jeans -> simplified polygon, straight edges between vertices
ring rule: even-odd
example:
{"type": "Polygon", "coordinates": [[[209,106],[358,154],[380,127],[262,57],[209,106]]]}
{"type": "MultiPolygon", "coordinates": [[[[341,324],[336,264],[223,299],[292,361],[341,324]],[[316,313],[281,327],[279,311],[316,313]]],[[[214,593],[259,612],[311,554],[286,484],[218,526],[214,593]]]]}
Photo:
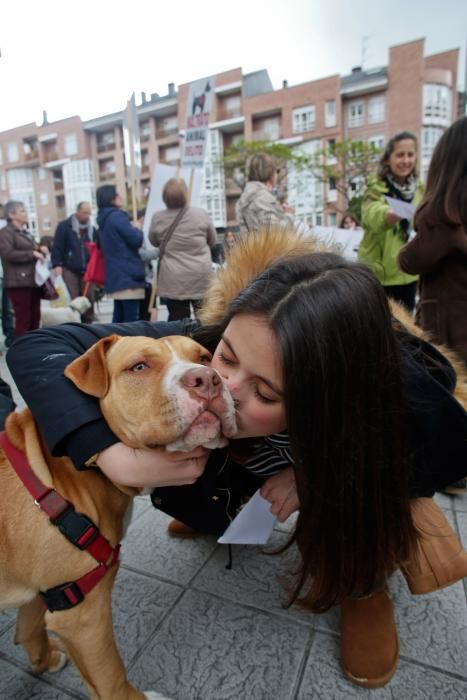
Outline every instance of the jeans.
{"type": "Polygon", "coordinates": [[[123,300],[115,299],[114,302],[112,322],[113,323],[129,322],[138,320],[139,318],[140,299],[133,299],[123,300]]]}
{"type": "Polygon", "coordinates": [[[188,299],[184,300],[178,300],[166,298],[165,299],[169,313],[168,321],[182,320],[191,317],[191,304],[193,307],[195,316],[203,301],[199,299],[192,300],[188,299]]]}

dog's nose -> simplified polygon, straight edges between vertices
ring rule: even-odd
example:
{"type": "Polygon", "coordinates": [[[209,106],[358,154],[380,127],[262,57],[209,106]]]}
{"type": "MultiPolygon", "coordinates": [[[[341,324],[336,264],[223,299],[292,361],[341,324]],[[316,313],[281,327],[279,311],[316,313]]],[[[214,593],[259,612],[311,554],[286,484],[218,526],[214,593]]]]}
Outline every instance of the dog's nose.
{"type": "Polygon", "coordinates": [[[221,388],[221,379],[217,373],[212,369],[208,367],[197,367],[187,371],[181,378],[182,386],[188,390],[190,394],[203,399],[210,399],[219,395],[221,388]]]}

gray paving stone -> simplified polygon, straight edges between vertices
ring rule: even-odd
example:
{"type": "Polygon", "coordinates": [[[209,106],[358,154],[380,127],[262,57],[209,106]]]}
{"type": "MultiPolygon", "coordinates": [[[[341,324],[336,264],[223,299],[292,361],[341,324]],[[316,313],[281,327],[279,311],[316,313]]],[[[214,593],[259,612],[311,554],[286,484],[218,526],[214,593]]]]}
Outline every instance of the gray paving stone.
{"type": "MultiPolygon", "coordinates": [[[[182,591],[179,587],[128,571],[122,568],[118,574],[113,593],[113,614],[115,637],[125,665],[127,669],[132,659],[139,654],[142,647],[149,639],[179,597],[182,591]]],[[[85,693],[85,689],[75,668],[70,664],[57,674],[42,674],[52,683],[58,682],[71,691],[85,693]]],[[[28,669],[28,661],[22,647],[13,645],[13,631],[0,637],[0,652],[28,669]]],[[[3,681],[0,677],[0,698],[7,697],[3,695],[3,681]]]]}
{"type": "Polygon", "coordinates": [[[12,625],[16,617],[16,610],[12,609],[7,610],[0,610],[0,636],[12,625]]]}
{"type": "Polygon", "coordinates": [[[388,685],[381,689],[367,690],[354,685],[345,678],[340,667],[340,651],[338,639],[321,633],[316,633],[313,638],[311,649],[296,700],[352,700],[370,698],[374,700],[465,700],[467,696],[467,682],[452,677],[429,668],[413,664],[402,657],[395,675],[388,685]]]}
{"type": "Polygon", "coordinates": [[[395,612],[401,647],[401,654],[413,660],[428,664],[436,668],[467,677],[467,606],[463,587],[461,582],[429,595],[415,596],[410,593],[403,578],[399,573],[391,578],[391,591],[395,605],[395,612]]]}
{"type": "Polygon", "coordinates": [[[458,511],[467,512],[467,494],[460,495],[452,496],[450,498],[452,502],[453,510],[458,511]]]}
{"type": "Polygon", "coordinates": [[[63,689],[55,688],[40,680],[37,676],[31,675],[0,659],[0,698],[4,700],[63,700],[80,697],[74,694],[70,694],[63,689]]]}
{"type": "Polygon", "coordinates": [[[282,619],[190,590],[166,619],[151,643],[130,672],[130,678],[139,688],[160,690],[176,700],[264,700],[268,698],[280,700],[291,698],[310,637],[306,629],[282,619]]]}
{"type": "MultiPolygon", "coordinates": [[[[264,553],[264,548],[257,546],[246,546],[234,545],[233,550],[233,566],[231,570],[226,569],[227,557],[227,546],[220,547],[193,581],[193,588],[205,591],[234,602],[240,603],[289,618],[307,626],[329,630],[338,631],[338,615],[336,610],[324,615],[314,615],[293,607],[285,610],[284,604],[287,599],[286,587],[292,580],[288,573],[295,568],[297,557],[296,550],[290,550],[284,554],[274,555],[264,553]]],[[[277,549],[287,541],[286,533],[275,531],[266,547],[270,551],[277,549]]]]}
{"type": "Polygon", "coordinates": [[[123,542],[122,551],[124,564],[141,572],[161,577],[172,582],[182,584],[188,583],[204,564],[217,546],[216,540],[211,537],[203,537],[196,541],[171,538],[167,533],[168,516],[151,507],[140,517],[132,523],[123,542]]]}

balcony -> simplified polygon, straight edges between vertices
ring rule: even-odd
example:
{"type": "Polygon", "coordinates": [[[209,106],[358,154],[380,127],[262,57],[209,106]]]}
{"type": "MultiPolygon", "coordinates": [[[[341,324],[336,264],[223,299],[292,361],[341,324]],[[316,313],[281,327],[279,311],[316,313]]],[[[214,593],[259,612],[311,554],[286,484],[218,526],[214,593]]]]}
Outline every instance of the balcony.
{"type": "Polygon", "coordinates": [[[113,171],[103,171],[99,173],[99,179],[102,181],[114,180],[115,178],[115,172],[113,171]]]}
{"type": "Polygon", "coordinates": [[[178,126],[174,126],[172,127],[158,127],[156,130],[156,138],[158,139],[162,139],[171,136],[178,136],[178,126]]]}
{"type": "Polygon", "coordinates": [[[57,150],[48,150],[44,153],[43,158],[43,162],[45,163],[57,161],[61,158],[57,150]]]}
{"type": "Polygon", "coordinates": [[[106,143],[98,143],[97,146],[97,152],[99,153],[103,153],[111,151],[114,151],[116,146],[115,142],[110,142],[106,143]]]}
{"type": "Polygon", "coordinates": [[[216,114],[216,121],[222,121],[237,118],[242,116],[242,112],[240,107],[235,108],[230,109],[226,108],[221,108],[217,109],[216,114]]]}
{"type": "Polygon", "coordinates": [[[281,130],[280,127],[274,128],[276,129],[271,128],[267,129],[255,130],[252,132],[252,136],[253,140],[260,141],[276,141],[282,138],[281,130]]]}
{"type": "Polygon", "coordinates": [[[64,184],[62,180],[54,180],[54,188],[55,192],[62,192],[64,188],[64,184]]]}

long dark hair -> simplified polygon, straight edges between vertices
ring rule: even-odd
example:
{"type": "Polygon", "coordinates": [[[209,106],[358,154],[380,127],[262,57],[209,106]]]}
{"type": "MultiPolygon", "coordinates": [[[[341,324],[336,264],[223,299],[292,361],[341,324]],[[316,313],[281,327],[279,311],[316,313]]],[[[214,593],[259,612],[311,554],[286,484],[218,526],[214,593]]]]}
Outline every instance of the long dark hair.
{"type": "Polygon", "coordinates": [[[106,207],[114,206],[113,201],[117,195],[117,191],[115,185],[102,185],[97,189],[96,194],[97,207],[100,209],[106,207]]]}
{"type": "Polygon", "coordinates": [[[301,552],[302,562],[291,601],[298,599],[314,612],[323,612],[351,595],[365,595],[383,582],[399,564],[407,560],[416,538],[409,507],[405,405],[402,393],[399,347],[392,326],[391,314],[383,289],[367,268],[330,253],[315,253],[301,256],[284,258],[267,269],[241,292],[231,304],[221,324],[224,328],[233,316],[240,313],[265,316],[278,341],[283,368],[284,398],[288,430],[294,461],[300,508],[297,524],[288,546],[296,542],[301,552]]]}
{"type": "Polygon", "coordinates": [[[467,117],[463,117],[452,124],[448,130],[442,135],[436,146],[430,163],[423,202],[428,202],[424,208],[425,213],[433,223],[444,222],[456,225],[463,225],[467,230],[467,117]]]}

